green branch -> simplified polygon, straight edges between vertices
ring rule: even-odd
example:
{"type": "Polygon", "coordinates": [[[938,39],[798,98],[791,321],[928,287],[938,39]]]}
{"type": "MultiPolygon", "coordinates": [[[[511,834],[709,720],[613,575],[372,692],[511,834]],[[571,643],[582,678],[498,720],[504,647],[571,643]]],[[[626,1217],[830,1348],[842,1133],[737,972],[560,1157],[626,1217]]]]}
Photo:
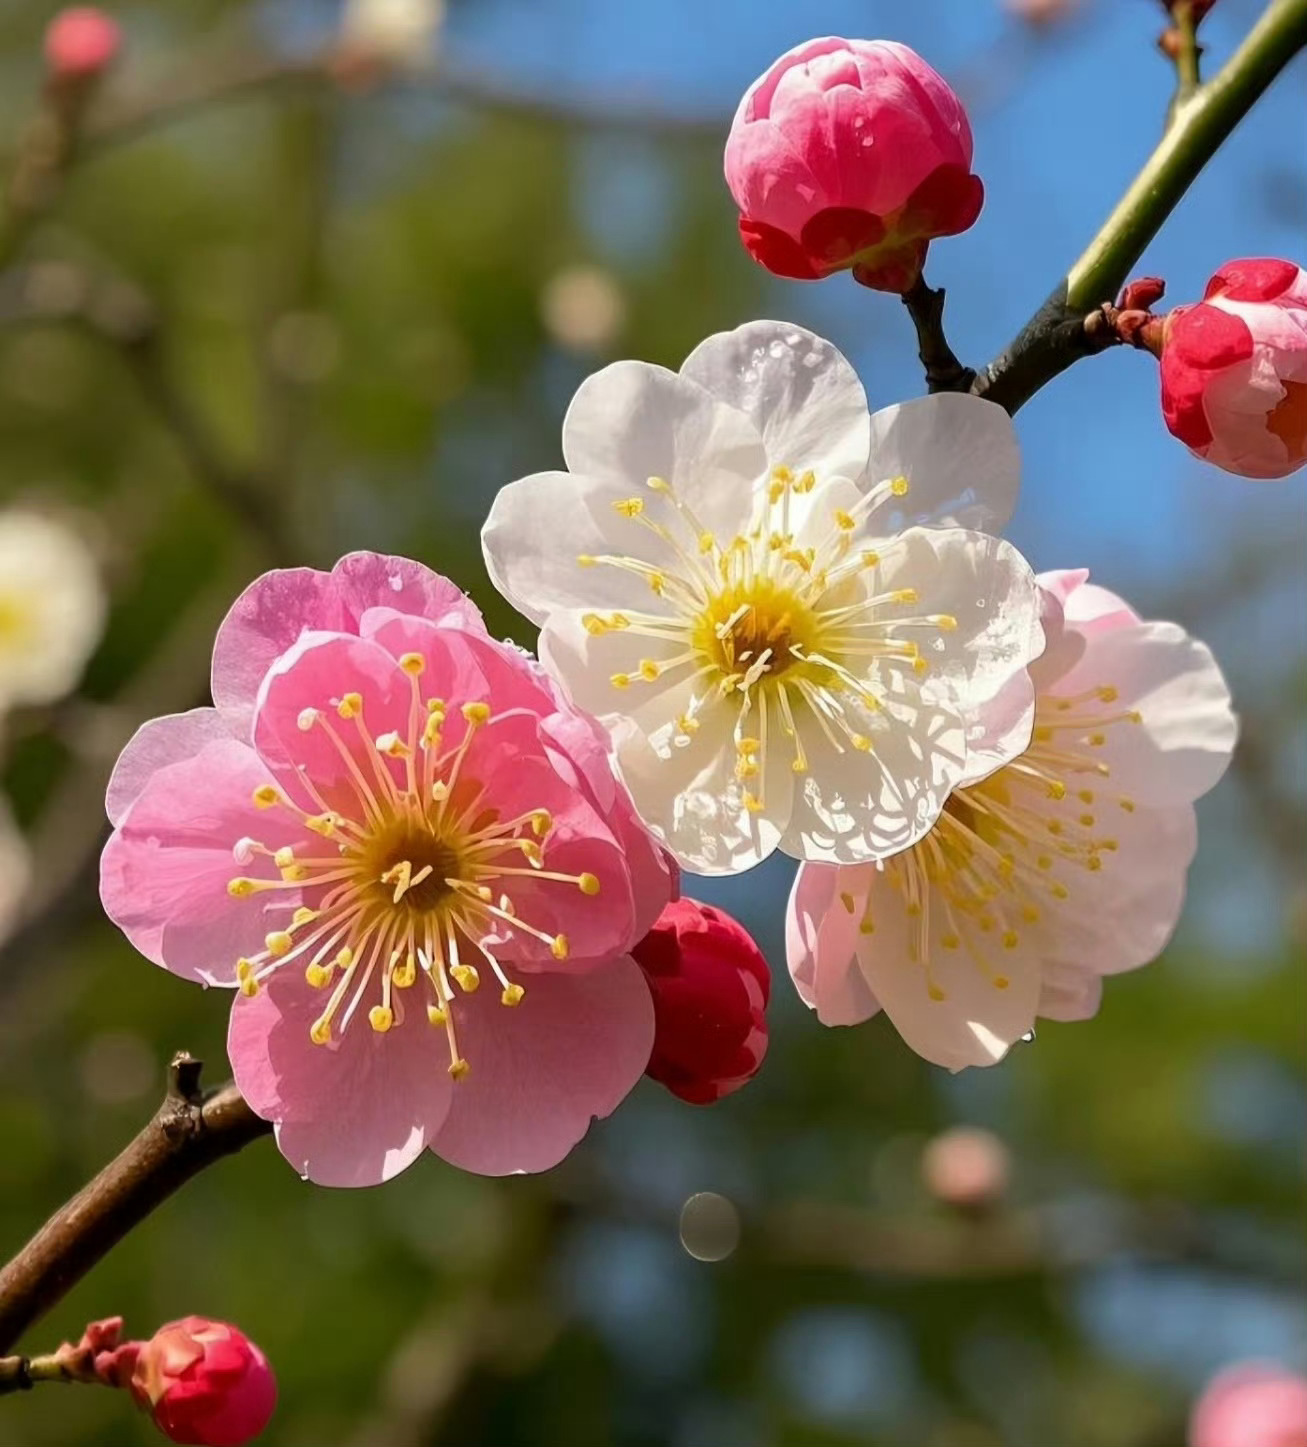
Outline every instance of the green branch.
{"type": "Polygon", "coordinates": [[[1168,131],[1096,236],[1056,290],[1007,349],[979,374],[972,390],[1014,412],[1038,390],[1076,360],[1112,342],[1098,317],[1100,307],[1114,299],[1139,257],[1213,155],[1293,56],[1307,44],[1307,0],[1273,0],[1224,68],[1177,106],[1168,131]]]}

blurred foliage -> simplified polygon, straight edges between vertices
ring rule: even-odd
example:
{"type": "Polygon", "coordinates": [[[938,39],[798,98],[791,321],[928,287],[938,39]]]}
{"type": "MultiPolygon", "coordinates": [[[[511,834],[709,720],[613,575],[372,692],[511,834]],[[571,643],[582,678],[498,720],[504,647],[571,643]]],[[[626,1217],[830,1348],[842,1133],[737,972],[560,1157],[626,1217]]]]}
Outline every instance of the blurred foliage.
{"type": "MultiPolygon", "coordinates": [[[[778,971],[769,1062],[753,1087],[707,1112],[680,1106],[648,1083],[564,1167],[540,1180],[482,1181],[428,1160],[376,1192],[332,1192],[303,1185],[265,1142],[204,1175],[134,1234],[30,1338],[33,1350],[116,1312],[139,1334],[192,1310],[236,1321],[270,1353],[283,1401],[266,1441],[279,1447],[601,1447],[1180,1447],[1186,1397],[1225,1357],[1302,1345],[1302,920],[1273,921],[1243,958],[1220,957],[1192,938],[1150,969],[1112,982],[1095,1023],[1044,1027],[999,1070],[950,1079],[910,1056],[882,1019],[855,1031],[824,1031],[796,1004],[784,975],[778,909],[789,867],[776,860],[756,877],[707,891],[753,926],[778,971]],[[1014,1152],[1012,1203],[991,1220],[958,1218],[928,1199],[917,1173],[921,1145],[957,1119],[988,1124],[1014,1152]],[[680,1202],[704,1189],[734,1200],[744,1221],[740,1249],[716,1265],[691,1259],[677,1239],[680,1202]]],[[[739,254],[711,136],[596,137],[530,113],[450,101],[435,84],[348,91],[288,85],[187,115],[90,154],[15,263],[42,300],[85,278],[102,310],[0,326],[1,495],[68,510],[97,542],[114,600],[110,627],[77,698],[8,722],[4,784],[36,850],[42,914],[0,956],[0,1251],[14,1248],[144,1120],[161,1090],[162,1062],[183,1045],[223,1075],[225,1003],[145,965],[98,913],[94,881],[103,785],[116,750],[141,718],[203,700],[211,631],[238,587],[272,562],[326,563],[354,546],[411,553],[470,587],[496,629],[527,635],[484,581],[476,532],[496,486],[558,462],[560,415],[581,376],[612,354],[675,363],[707,333],[766,310],[764,280],[739,254]],[[582,202],[596,166],[659,172],[673,218],[625,267],[597,245],[582,202]],[[604,268],[625,303],[619,330],[584,354],[560,345],[543,322],[541,292],[565,267],[604,268]],[[166,376],[211,455],[285,538],[235,512],[157,405],[156,376],[166,376]],[[147,357],[121,330],[144,299],[156,325],[147,357]]],[[[149,1442],[153,1431],[109,1392],[49,1389],[0,1403],[0,1440],[10,1447],[149,1442]]],[[[259,34],[247,7],[162,0],[122,10],[145,74],[259,34]]],[[[11,149],[37,99],[36,40],[50,7],[31,0],[0,14],[0,122],[11,149]]],[[[1284,838],[1305,837],[1301,798],[1275,787],[1227,785],[1209,817],[1242,849],[1272,804],[1284,838]]],[[[1253,729],[1302,736],[1302,667],[1273,687],[1253,729]]],[[[1286,900],[1293,872],[1270,880],[1271,898],[1286,900]]]]}

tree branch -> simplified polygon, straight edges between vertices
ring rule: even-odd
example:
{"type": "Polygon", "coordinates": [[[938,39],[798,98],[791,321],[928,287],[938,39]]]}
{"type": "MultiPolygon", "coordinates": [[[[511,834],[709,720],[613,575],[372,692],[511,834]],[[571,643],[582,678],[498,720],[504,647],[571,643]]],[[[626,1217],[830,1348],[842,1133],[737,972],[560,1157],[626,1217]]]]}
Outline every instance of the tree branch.
{"type": "Polygon", "coordinates": [[[944,331],[943,316],[946,293],[943,288],[933,289],[928,286],[923,274],[901,298],[914,324],[918,341],[918,354],[924,370],[929,392],[969,391],[975,379],[975,371],[961,363],[949,345],[944,331]]]}
{"type": "Polygon", "coordinates": [[[271,1125],[255,1115],[232,1082],[203,1095],[199,1086],[201,1063],[182,1051],[171,1061],[167,1095],[153,1118],[134,1140],[74,1198],[59,1209],[0,1273],[0,1353],[6,1352],[27,1328],[49,1311],[112,1247],[191,1178],[210,1165],[271,1131],[271,1125]]]}
{"type": "Polygon", "coordinates": [[[1111,344],[1095,321],[1100,306],[1113,300],[1144,250],[1207,162],[1288,62],[1307,42],[1307,0],[1271,0],[1258,22],[1219,73],[1178,106],[1169,129],[1120,202],[1063,281],[1008,348],[978,375],[971,390],[1015,412],[1041,387],[1080,358],[1111,344]]]}

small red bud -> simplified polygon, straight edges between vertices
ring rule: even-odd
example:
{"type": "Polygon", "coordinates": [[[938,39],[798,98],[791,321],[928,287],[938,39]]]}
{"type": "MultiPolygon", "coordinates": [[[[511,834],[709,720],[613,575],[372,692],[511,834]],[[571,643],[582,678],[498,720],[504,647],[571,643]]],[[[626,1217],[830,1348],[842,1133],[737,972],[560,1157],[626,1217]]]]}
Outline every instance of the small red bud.
{"type": "Polygon", "coordinates": [[[1164,297],[1166,288],[1165,281],[1161,278],[1149,276],[1135,279],[1127,284],[1122,291],[1118,305],[1122,310],[1148,310],[1164,297]]]}
{"type": "Polygon", "coordinates": [[[161,1327],[149,1341],[140,1345],[130,1385],[137,1403],[150,1413],[159,1429],[173,1441],[198,1447],[240,1447],[256,1438],[269,1421],[276,1403],[277,1388],[272,1370],[262,1351],[235,1327],[193,1315],[161,1327]]]}

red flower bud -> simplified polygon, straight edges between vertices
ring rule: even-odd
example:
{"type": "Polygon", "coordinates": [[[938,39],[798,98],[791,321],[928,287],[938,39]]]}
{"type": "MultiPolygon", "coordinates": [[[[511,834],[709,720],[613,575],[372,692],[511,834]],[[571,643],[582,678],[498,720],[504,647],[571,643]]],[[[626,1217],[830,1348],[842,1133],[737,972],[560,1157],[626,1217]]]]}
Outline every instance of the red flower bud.
{"type": "Polygon", "coordinates": [[[740,234],[752,257],[775,274],[796,279],[818,279],[850,267],[856,280],[873,288],[903,293],[917,282],[930,238],[960,233],[974,223],[983,203],[983,185],[971,172],[972,136],[962,103],[945,81],[912,50],[893,41],[814,39],[786,53],[747,90],[735,117],[725,151],[726,180],[741,212],[740,234]]]}
{"type": "Polygon", "coordinates": [[[1211,278],[1202,303],[1174,310],[1167,320],[1161,358],[1162,406],[1168,429],[1200,457],[1232,473],[1253,478],[1280,478],[1307,464],[1307,273],[1291,262],[1273,259],[1248,259],[1228,263],[1211,278]]]}
{"type": "Polygon", "coordinates": [[[149,1341],[140,1345],[129,1386],[139,1405],[150,1412],[158,1428],[174,1442],[205,1447],[242,1447],[261,1432],[272,1416],[277,1394],[275,1377],[263,1353],[235,1327],[194,1315],[161,1327],[149,1341]]]}
{"type": "Polygon", "coordinates": [[[80,6],[59,11],[47,28],[44,40],[44,54],[50,74],[56,81],[77,82],[92,79],[103,73],[115,59],[121,47],[121,33],[115,21],[103,11],[94,6],[80,6]]]}
{"type": "Polygon", "coordinates": [[[646,976],[654,1002],[656,1028],[654,1048],[646,1073],[684,1101],[697,1104],[709,1104],[743,1086],[758,1070],[768,1047],[765,1011],[770,989],[770,973],[765,958],[747,931],[723,911],[684,897],[666,906],[653,928],[631,952],[646,976]]]}

